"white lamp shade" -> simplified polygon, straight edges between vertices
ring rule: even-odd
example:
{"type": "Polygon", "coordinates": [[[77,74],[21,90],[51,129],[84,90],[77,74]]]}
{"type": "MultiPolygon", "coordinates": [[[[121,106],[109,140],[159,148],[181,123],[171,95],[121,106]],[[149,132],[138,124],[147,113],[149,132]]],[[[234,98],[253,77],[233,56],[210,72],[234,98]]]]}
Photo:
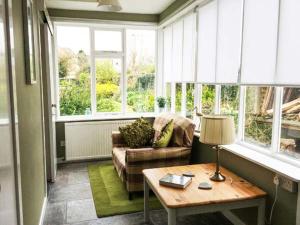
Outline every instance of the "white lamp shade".
{"type": "Polygon", "coordinates": [[[225,145],[234,143],[235,139],[235,132],[234,121],[232,117],[215,115],[216,116],[203,116],[201,121],[201,125],[200,142],[207,144],[214,145],[225,145]]]}
{"type": "Polygon", "coordinates": [[[100,7],[106,10],[111,11],[118,11],[122,10],[122,8],[119,2],[119,0],[98,0],[98,7],[100,7]]]}

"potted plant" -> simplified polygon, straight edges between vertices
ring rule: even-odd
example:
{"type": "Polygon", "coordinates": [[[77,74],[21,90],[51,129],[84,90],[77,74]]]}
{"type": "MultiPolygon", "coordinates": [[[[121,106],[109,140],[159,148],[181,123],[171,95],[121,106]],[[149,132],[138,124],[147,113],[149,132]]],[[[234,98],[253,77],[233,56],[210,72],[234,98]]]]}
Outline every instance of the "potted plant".
{"type": "Polygon", "coordinates": [[[166,98],[165,98],[161,96],[157,97],[156,101],[157,101],[159,109],[159,112],[163,112],[165,108],[166,104],[166,98]]]}

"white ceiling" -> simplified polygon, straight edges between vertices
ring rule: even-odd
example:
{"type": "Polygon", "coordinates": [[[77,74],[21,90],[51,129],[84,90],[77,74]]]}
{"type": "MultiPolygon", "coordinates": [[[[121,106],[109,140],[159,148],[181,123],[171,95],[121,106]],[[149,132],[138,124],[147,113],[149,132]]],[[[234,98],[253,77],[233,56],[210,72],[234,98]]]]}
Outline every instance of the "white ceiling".
{"type": "MultiPolygon", "coordinates": [[[[123,9],[119,12],[128,13],[151,14],[159,14],[165,9],[172,3],[176,0],[119,0],[121,5],[123,9]]],[[[100,11],[104,11],[97,7],[97,0],[46,0],[46,4],[48,8],[66,9],[73,10],[79,10],[100,11]]]]}

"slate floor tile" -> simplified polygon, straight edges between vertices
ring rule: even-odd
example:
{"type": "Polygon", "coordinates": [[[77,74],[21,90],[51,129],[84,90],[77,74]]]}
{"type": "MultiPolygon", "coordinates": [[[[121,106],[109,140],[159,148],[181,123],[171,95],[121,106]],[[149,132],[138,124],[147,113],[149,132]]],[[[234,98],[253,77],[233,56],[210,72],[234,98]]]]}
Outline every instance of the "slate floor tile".
{"type": "Polygon", "coordinates": [[[94,205],[93,199],[85,199],[83,200],[71,201],[67,202],[67,223],[77,222],[84,221],[92,220],[97,219],[97,217],[94,205]]]}
{"type": "Polygon", "coordinates": [[[52,203],[53,202],[67,201],[78,200],[87,199],[92,198],[92,195],[90,185],[89,183],[81,183],[83,184],[78,184],[68,185],[63,187],[53,188],[50,191],[50,193],[48,201],[52,203]]]}
{"type": "Polygon", "coordinates": [[[88,172],[86,171],[77,171],[73,172],[69,172],[65,175],[68,177],[68,182],[67,180],[68,185],[84,183],[89,183],[89,179],[88,172]]]}
{"type": "MultiPolygon", "coordinates": [[[[47,207],[43,225],[151,225],[144,223],[144,217],[143,212],[135,213],[131,214],[114,216],[102,218],[97,218],[93,201],[89,180],[87,166],[96,163],[102,163],[101,161],[99,162],[94,162],[76,163],[59,165],[57,173],[57,178],[55,184],[49,183],[50,188],[47,207]]],[[[219,213],[215,213],[213,214],[197,215],[182,217],[178,218],[177,223],[179,225],[233,225],[219,213]]],[[[152,225],[167,225],[167,214],[165,210],[156,210],[151,212],[151,217],[152,225]]]]}
{"type": "Polygon", "coordinates": [[[60,202],[58,203],[48,203],[47,205],[46,212],[43,225],[61,225],[65,223],[66,219],[66,202],[60,202]]]}

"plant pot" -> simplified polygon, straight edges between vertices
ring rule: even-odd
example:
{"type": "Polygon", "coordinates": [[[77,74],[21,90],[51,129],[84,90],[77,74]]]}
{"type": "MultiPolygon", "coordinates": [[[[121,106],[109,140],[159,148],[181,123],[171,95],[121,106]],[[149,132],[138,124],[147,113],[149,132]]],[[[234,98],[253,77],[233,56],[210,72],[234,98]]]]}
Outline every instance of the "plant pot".
{"type": "Polygon", "coordinates": [[[159,107],[159,113],[165,112],[165,107],[159,107]]]}

